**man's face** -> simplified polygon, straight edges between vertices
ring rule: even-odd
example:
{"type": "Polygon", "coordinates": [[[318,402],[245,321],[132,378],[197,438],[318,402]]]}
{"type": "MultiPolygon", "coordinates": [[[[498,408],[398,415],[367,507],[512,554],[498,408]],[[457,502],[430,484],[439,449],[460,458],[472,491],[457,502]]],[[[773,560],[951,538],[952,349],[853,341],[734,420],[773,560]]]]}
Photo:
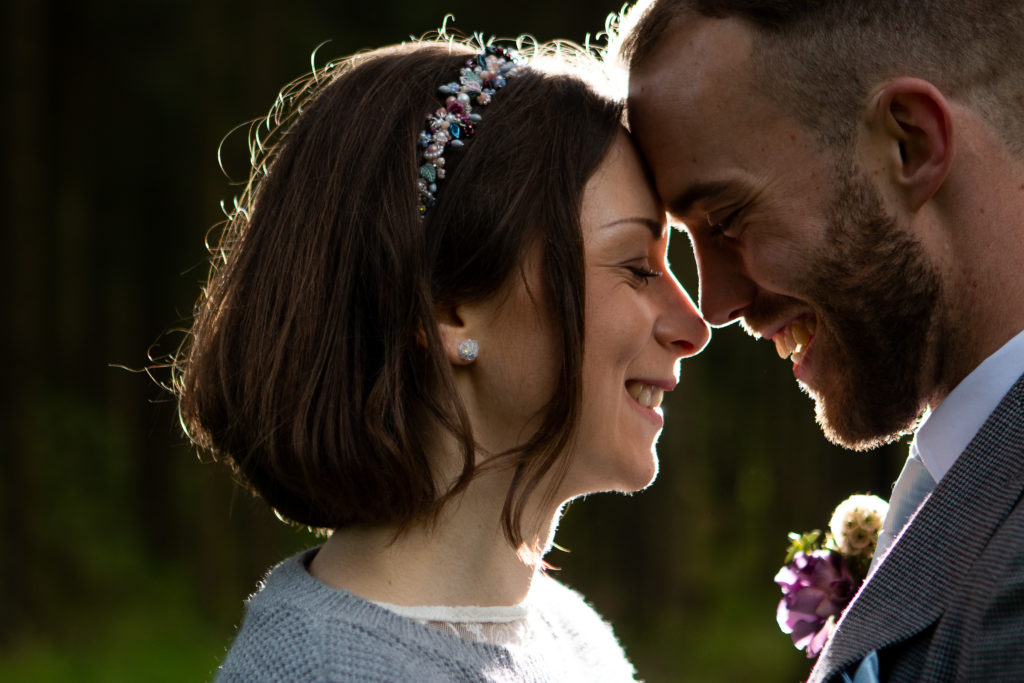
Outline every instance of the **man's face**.
{"type": "Polygon", "coordinates": [[[695,251],[700,277],[700,307],[707,321],[720,326],[741,318],[749,333],[774,340],[781,356],[790,356],[796,378],[815,400],[818,418],[828,438],[849,447],[866,449],[913,427],[934,388],[927,379],[943,361],[938,357],[940,281],[916,237],[887,212],[875,185],[852,161],[820,145],[811,132],[759,90],[750,67],[751,38],[744,24],[732,19],[699,19],[672,23],[653,52],[630,76],[629,113],[631,128],[654,175],[659,194],[674,217],[686,223],[695,251]]]}

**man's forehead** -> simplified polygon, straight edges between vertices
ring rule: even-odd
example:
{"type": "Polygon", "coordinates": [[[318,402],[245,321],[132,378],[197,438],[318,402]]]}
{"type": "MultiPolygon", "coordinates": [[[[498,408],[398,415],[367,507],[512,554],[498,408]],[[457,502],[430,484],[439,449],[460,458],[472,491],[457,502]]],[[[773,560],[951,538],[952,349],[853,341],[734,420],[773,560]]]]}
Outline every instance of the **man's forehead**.
{"type": "Polygon", "coordinates": [[[770,105],[750,84],[751,33],[748,25],[737,19],[721,19],[680,17],[667,27],[661,40],[631,74],[628,114],[631,129],[653,174],[658,193],[674,216],[683,217],[697,202],[720,193],[724,185],[732,185],[748,151],[737,139],[776,112],[764,108],[770,105]]]}
{"type": "Polygon", "coordinates": [[[629,74],[629,106],[642,107],[648,104],[667,103],[682,105],[720,89],[730,83],[746,82],[749,76],[749,59],[752,49],[752,33],[747,24],[736,18],[717,19],[700,16],[685,15],[672,19],[652,49],[640,63],[632,65],[629,74]]]}

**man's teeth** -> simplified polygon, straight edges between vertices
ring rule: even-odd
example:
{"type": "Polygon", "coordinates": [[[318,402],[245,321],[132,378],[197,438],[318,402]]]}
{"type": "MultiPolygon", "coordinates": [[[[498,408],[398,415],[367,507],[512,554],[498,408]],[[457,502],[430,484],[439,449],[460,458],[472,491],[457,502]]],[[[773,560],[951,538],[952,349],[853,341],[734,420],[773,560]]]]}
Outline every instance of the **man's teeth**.
{"type": "Polygon", "coordinates": [[[664,391],[654,386],[637,381],[629,381],[626,385],[627,392],[642,406],[650,408],[656,408],[661,405],[664,395],[664,391]]]}
{"type": "Polygon", "coordinates": [[[800,362],[807,345],[815,333],[816,323],[813,319],[792,323],[772,337],[780,358],[792,357],[793,362],[800,362]]]}
{"type": "Polygon", "coordinates": [[[810,331],[806,326],[799,324],[790,326],[791,333],[798,345],[806,345],[810,338],[810,331]]]}

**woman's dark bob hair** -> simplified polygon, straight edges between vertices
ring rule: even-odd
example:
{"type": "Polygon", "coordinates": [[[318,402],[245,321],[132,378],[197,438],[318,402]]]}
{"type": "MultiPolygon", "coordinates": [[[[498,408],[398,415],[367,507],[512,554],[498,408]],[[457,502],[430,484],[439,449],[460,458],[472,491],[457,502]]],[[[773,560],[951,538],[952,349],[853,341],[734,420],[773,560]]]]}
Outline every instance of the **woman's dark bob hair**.
{"type": "MultiPolygon", "coordinates": [[[[494,96],[465,149],[446,154],[448,176],[438,189],[437,202],[422,221],[417,208],[418,136],[429,114],[443,104],[437,87],[455,79],[467,58],[480,52],[463,40],[421,40],[364,53],[332,63],[286,88],[254,137],[253,170],[245,190],[224,226],[192,328],[174,362],[174,382],[183,426],[192,441],[230,462],[243,481],[284,517],[308,527],[334,529],[350,525],[393,525],[400,529],[436,514],[444,503],[463,490],[479,469],[471,424],[456,389],[434,316],[439,307],[487,299],[519,274],[527,249],[539,247],[548,310],[562,334],[561,374],[537,432],[513,450],[497,456],[515,472],[501,518],[507,539],[518,548],[523,542],[524,503],[550,471],[555,483],[539,493],[550,500],[568,465],[562,456],[575,431],[580,406],[584,316],[583,248],[579,218],[584,185],[605,156],[621,125],[622,104],[599,93],[588,79],[565,70],[532,65],[494,96]],[[425,435],[446,429],[462,447],[463,467],[456,482],[438,482],[425,446],[425,435]]],[[[542,63],[567,62],[542,45],[528,51],[546,56],[542,63]]],[[[575,52],[573,64],[594,59],[575,52]]]]}

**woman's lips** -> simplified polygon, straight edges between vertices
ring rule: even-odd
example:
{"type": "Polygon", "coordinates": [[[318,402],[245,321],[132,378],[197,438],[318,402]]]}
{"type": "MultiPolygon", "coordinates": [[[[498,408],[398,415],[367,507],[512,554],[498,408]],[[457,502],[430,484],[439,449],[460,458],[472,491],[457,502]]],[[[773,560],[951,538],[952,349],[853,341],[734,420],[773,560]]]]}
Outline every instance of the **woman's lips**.
{"type": "Polygon", "coordinates": [[[661,405],[664,395],[664,390],[656,386],[636,380],[630,380],[626,382],[626,389],[630,396],[640,405],[647,408],[657,408],[661,405]]]}

